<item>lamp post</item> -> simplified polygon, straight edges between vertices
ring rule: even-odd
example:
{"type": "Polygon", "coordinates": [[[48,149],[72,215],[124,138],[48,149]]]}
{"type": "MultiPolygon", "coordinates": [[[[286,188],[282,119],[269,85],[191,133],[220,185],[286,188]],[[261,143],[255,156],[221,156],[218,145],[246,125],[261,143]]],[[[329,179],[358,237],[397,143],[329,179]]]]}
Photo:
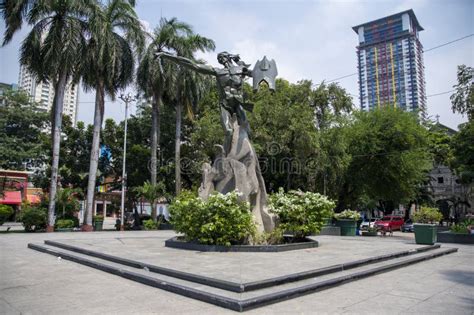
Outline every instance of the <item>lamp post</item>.
{"type": "Polygon", "coordinates": [[[121,200],[121,223],[120,230],[123,231],[124,229],[124,215],[125,199],[126,177],[126,159],[127,137],[127,120],[128,108],[128,104],[136,100],[136,98],[129,93],[127,95],[121,94],[119,98],[125,103],[125,119],[124,134],[123,157],[122,181],[121,200]]]}

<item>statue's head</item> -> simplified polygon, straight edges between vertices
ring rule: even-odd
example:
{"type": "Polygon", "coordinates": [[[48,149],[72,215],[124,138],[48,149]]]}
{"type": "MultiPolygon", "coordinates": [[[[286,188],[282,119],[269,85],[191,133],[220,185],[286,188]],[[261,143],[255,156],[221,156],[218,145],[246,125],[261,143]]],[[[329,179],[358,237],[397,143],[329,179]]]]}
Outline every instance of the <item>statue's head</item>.
{"type": "Polygon", "coordinates": [[[223,52],[218,53],[217,58],[218,62],[223,65],[225,66],[226,64],[230,63],[232,59],[231,58],[231,54],[229,54],[229,53],[225,51],[223,52]]]}
{"type": "Polygon", "coordinates": [[[217,59],[219,63],[225,66],[227,66],[230,64],[234,63],[237,65],[245,67],[249,67],[250,65],[243,62],[238,54],[231,54],[225,51],[223,52],[222,52],[217,55],[217,59]]]}

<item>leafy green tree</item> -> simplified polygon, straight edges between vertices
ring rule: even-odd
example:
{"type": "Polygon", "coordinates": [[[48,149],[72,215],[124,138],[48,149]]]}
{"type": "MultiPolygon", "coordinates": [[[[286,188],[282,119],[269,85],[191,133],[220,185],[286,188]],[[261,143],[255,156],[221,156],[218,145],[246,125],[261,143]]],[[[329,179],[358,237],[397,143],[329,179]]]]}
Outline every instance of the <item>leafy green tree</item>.
{"type": "Polygon", "coordinates": [[[48,135],[43,131],[48,125],[48,114],[38,108],[37,104],[31,102],[29,97],[25,92],[19,91],[8,91],[3,95],[4,105],[0,105],[0,148],[0,168],[6,169],[25,170],[30,170],[37,167],[41,167],[46,161],[49,151],[41,144],[48,135]]]}
{"type": "Polygon", "coordinates": [[[350,94],[336,83],[327,84],[323,82],[313,89],[311,96],[311,106],[314,110],[315,121],[318,127],[319,135],[319,148],[315,165],[315,176],[316,190],[333,198],[338,198],[343,182],[344,176],[350,161],[348,128],[352,119],[350,115],[354,108],[350,94]]]}
{"type": "Polygon", "coordinates": [[[453,112],[457,112],[462,114],[463,116],[465,113],[471,122],[474,118],[474,84],[473,80],[474,76],[474,68],[463,65],[459,65],[457,73],[458,84],[454,85],[455,93],[451,96],[452,108],[453,112]]]}
{"type": "Polygon", "coordinates": [[[143,45],[144,38],[140,22],[132,4],[128,1],[122,0],[111,0],[105,5],[98,3],[90,6],[91,12],[89,21],[90,27],[90,33],[85,54],[85,64],[83,71],[85,88],[96,90],[96,95],[93,136],[91,152],[86,202],[85,221],[86,226],[92,226],[92,211],[99,160],[100,136],[104,112],[104,101],[106,92],[113,100],[119,89],[123,89],[132,82],[135,62],[134,47],[139,53],[143,45]]]}
{"type": "Polygon", "coordinates": [[[314,190],[314,175],[315,169],[313,164],[317,161],[317,156],[319,147],[317,130],[314,120],[313,109],[310,105],[311,86],[303,82],[292,84],[279,78],[276,83],[276,91],[273,93],[263,86],[260,91],[256,93],[247,92],[255,106],[253,113],[249,115],[250,125],[252,129],[252,140],[259,158],[263,161],[262,172],[269,191],[274,191],[283,186],[288,190],[293,189],[314,190]]]}
{"type": "Polygon", "coordinates": [[[369,112],[356,112],[354,124],[349,128],[350,140],[349,144],[351,160],[347,170],[339,199],[339,210],[350,206],[357,207],[360,196],[365,196],[370,199],[378,201],[382,209],[390,211],[390,207],[397,203],[406,201],[413,198],[417,191],[416,186],[423,182],[432,165],[427,140],[427,130],[418,123],[416,116],[412,113],[405,112],[400,109],[386,106],[369,112]]]}
{"type": "Polygon", "coordinates": [[[452,139],[452,135],[446,128],[441,125],[437,123],[429,123],[427,127],[428,133],[428,141],[430,153],[432,154],[434,165],[444,165],[448,166],[452,159],[452,150],[451,145],[452,139]]]}
{"type": "Polygon", "coordinates": [[[474,179],[474,121],[472,120],[468,122],[461,125],[458,133],[453,137],[452,141],[453,155],[453,159],[451,165],[452,167],[463,182],[467,184],[472,183],[474,179]]]}
{"type": "Polygon", "coordinates": [[[70,186],[81,189],[84,194],[86,192],[87,184],[88,167],[93,133],[92,125],[85,126],[85,124],[80,121],[74,127],[68,116],[64,116],[63,132],[64,134],[63,145],[61,149],[61,158],[59,171],[61,184],[64,188],[70,186]]]}
{"type": "Polygon", "coordinates": [[[344,114],[348,114],[352,112],[353,108],[352,97],[347,93],[345,89],[339,86],[338,83],[331,83],[328,85],[323,81],[312,93],[312,102],[311,106],[315,109],[315,116],[317,124],[320,129],[328,128],[334,116],[339,117],[344,114]]]}

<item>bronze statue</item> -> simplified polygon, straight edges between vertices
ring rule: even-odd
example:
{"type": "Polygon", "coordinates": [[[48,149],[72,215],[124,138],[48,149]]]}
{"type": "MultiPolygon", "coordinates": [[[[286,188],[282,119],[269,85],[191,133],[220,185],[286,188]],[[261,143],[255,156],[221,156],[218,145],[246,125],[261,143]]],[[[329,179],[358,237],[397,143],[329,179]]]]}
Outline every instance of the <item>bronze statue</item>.
{"type": "Polygon", "coordinates": [[[246,77],[254,77],[253,88],[257,91],[261,82],[265,81],[271,90],[275,90],[275,80],[277,73],[276,65],[274,60],[269,61],[266,57],[257,62],[253,70],[248,69],[250,65],[242,61],[239,56],[225,52],[218,53],[217,61],[225,67],[216,68],[182,57],[160,52],[155,54],[159,58],[164,58],[202,74],[216,76],[219,91],[221,122],[225,132],[224,146],[221,155],[217,157],[212,166],[208,163],[203,164],[203,178],[199,192],[201,198],[206,199],[214,190],[224,194],[231,191],[236,190],[240,192],[242,198],[250,204],[255,221],[259,230],[269,232],[275,227],[274,216],[268,213],[266,206],[267,198],[265,186],[256,154],[249,139],[250,129],[245,110],[253,111],[253,104],[245,102],[243,95],[243,85],[246,77]]]}
{"type": "Polygon", "coordinates": [[[156,53],[157,58],[166,58],[180,65],[191,69],[202,74],[215,76],[216,77],[220,100],[221,122],[225,132],[224,150],[227,155],[230,149],[230,142],[233,131],[231,121],[231,117],[235,114],[238,120],[239,125],[244,128],[250,134],[250,129],[246,115],[245,110],[253,111],[253,104],[244,102],[243,91],[243,83],[247,77],[254,77],[253,89],[257,91],[261,82],[265,81],[271,90],[275,90],[275,80],[277,73],[276,65],[274,60],[268,61],[266,57],[256,63],[254,70],[249,69],[250,65],[243,62],[238,54],[231,54],[227,52],[222,52],[217,55],[217,61],[225,67],[223,68],[214,68],[205,64],[201,64],[184,57],[171,55],[163,52],[156,53]]]}

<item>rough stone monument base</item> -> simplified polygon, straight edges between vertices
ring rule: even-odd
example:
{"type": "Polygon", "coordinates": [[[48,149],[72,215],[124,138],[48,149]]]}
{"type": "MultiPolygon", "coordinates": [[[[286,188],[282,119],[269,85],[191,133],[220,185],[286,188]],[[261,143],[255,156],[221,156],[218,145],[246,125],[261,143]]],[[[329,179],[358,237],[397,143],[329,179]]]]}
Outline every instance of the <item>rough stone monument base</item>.
{"type": "Polygon", "coordinates": [[[220,145],[221,152],[215,160],[212,166],[208,163],[204,163],[203,168],[203,177],[201,185],[199,189],[199,196],[205,200],[215,191],[225,194],[235,190],[241,193],[241,199],[245,201],[249,202],[251,209],[257,228],[261,232],[271,232],[275,226],[275,216],[269,213],[267,207],[267,195],[264,181],[261,172],[257,156],[253,147],[249,139],[248,130],[248,126],[241,126],[238,122],[236,115],[234,114],[231,119],[232,127],[232,135],[228,152],[220,145]]]}

